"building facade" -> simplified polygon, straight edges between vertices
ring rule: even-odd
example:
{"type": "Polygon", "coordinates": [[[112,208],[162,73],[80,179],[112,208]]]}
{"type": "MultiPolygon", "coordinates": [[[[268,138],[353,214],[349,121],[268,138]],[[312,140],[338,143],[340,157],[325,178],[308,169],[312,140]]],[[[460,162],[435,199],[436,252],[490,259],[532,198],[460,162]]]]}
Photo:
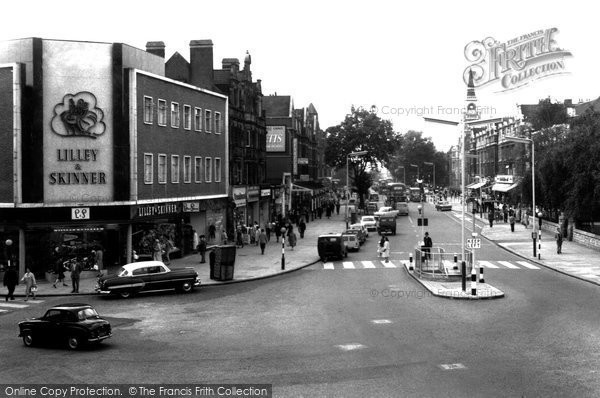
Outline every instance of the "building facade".
{"type": "Polygon", "coordinates": [[[10,260],[19,264],[20,273],[26,266],[39,275],[51,269],[57,260],[67,258],[87,258],[93,249],[103,249],[105,266],[131,262],[133,250],[140,255],[151,255],[151,239],[173,242],[174,255],[183,255],[192,251],[193,233],[207,231],[211,224],[218,227],[225,222],[229,177],[227,173],[228,164],[227,96],[164,77],[164,58],[121,43],[103,43],[27,38],[0,43],[0,132],[9,144],[2,147],[0,157],[7,166],[4,179],[0,180],[0,217],[2,224],[3,264],[10,260]]]}

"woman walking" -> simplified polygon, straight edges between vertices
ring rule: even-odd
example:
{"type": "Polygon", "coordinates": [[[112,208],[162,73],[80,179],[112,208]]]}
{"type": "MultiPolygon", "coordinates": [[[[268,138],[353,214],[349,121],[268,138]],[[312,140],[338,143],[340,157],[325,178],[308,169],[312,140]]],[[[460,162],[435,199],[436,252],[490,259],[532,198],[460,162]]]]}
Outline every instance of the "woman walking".
{"type": "Polygon", "coordinates": [[[56,288],[56,284],[60,282],[62,282],[63,286],[67,286],[69,285],[65,283],[65,276],[64,272],[65,268],[61,259],[58,259],[55,264],[55,270],[54,270],[57,275],[57,278],[53,284],[53,287],[56,288]]]}
{"type": "Polygon", "coordinates": [[[34,301],[35,299],[37,289],[37,285],[35,277],[28,267],[27,267],[24,275],[21,281],[25,283],[25,288],[26,288],[25,292],[26,294],[25,301],[28,301],[29,295],[32,294],[33,296],[34,301]]]}
{"type": "Polygon", "coordinates": [[[385,239],[384,245],[382,249],[382,255],[385,260],[386,264],[387,263],[389,262],[390,250],[390,243],[388,238],[386,236],[385,239]]]}

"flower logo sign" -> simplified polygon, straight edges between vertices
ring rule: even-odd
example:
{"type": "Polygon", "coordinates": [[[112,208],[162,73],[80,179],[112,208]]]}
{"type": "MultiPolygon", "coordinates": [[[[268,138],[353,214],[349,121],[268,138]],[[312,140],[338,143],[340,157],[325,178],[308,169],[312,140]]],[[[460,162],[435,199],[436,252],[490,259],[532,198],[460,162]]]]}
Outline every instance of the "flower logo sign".
{"type": "Polygon", "coordinates": [[[96,98],[91,92],[80,92],[74,95],[68,94],[63,97],[63,101],[54,107],[54,116],[51,122],[52,131],[60,136],[71,137],[79,136],[95,139],[104,133],[106,129],[105,123],[103,122],[104,112],[96,106],[96,98]]]}

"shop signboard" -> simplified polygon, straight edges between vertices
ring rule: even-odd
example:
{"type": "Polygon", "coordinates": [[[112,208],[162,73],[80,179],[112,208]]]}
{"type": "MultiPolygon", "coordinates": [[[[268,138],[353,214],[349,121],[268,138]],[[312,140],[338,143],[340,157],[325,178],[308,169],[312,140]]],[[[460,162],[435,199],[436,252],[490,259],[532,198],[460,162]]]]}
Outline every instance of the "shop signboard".
{"type": "Polygon", "coordinates": [[[198,202],[183,202],[182,205],[183,208],[183,212],[200,212],[200,203],[198,202]]]}
{"type": "Polygon", "coordinates": [[[495,176],[495,181],[496,183],[500,183],[513,184],[514,176],[512,175],[499,175],[495,176]]]}
{"type": "Polygon", "coordinates": [[[253,186],[252,187],[248,187],[248,191],[247,200],[249,202],[255,202],[259,200],[260,187],[253,186]]]}
{"type": "Polygon", "coordinates": [[[261,197],[266,197],[271,196],[271,190],[269,189],[261,189],[260,194],[261,197]]]}
{"type": "Polygon", "coordinates": [[[137,217],[149,217],[166,215],[170,215],[179,213],[179,208],[178,203],[157,203],[159,204],[140,205],[137,209],[137,217]]]}
{"type": "Polygon", "coordinates": [[[235,205],[238,207],[246,206],[246,187],[235,187],[233,188],[232,189],[232,194],[235,205]]]}
{"type": "Polygon", "coordinates": [[[285,126],[267,126],[266,147],[266,152],[285,152],[285,126]]]}

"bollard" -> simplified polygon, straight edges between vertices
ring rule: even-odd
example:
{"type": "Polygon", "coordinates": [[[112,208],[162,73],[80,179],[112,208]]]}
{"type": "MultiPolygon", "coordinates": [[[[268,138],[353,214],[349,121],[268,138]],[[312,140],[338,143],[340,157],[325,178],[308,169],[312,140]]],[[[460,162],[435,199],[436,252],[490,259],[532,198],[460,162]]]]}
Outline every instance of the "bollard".
{"type": "Polygon", "coordinates": [[[479,283],[485,283],[484,276],[484,270],[483,266],[480,265],[480,268],[479,283]]]}
{"type": "Polygon", "coordinates": [[[413,271],[413,257],[412,252],[409,257],[409,270],[413,271]]]}
{"type": "Polygon", "coordinates": [[[541,260],[541,230],[539,230],[538,233],[538,260],[541,260]]]}
{"type": "Polygon", "coordinates": [[[461,261],[461,267],[462,291],[465,292],[466,292],[466,265],[465,261],[461,261]]]}
{"type": "Polygon", "coordinates": [[[474,266],[472,267],[471,278],[471,294],[472,296],[476,296],[477,294],[477,282],[476,267],[474,266]]]}
{"type": "Polygon", "coordinates": [[[282,249],[281,266],[281,270],[285,270],[285,238],[286,237],[282,236],[282,249]]]}
{"type": "Polygon", "coordinates": [[[454,264],[453,268],[454,270],[458,270],[458,263],[457,265],[458,258],[457,254],[454,254],[454,264]]]}

